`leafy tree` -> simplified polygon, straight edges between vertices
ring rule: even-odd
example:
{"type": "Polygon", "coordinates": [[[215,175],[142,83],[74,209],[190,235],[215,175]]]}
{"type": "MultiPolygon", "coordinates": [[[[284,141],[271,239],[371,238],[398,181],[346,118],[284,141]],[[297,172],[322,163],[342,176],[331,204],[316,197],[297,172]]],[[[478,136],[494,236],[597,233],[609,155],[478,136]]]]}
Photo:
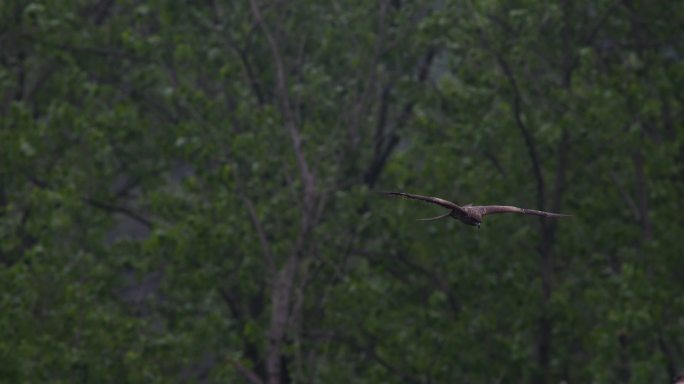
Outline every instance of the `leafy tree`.
{"type": "Polygon", "coordinates": [[[24,2],[0,2],[0,307],[0,378],[8,382],[422,382],[664,382],[682,369],[681,237],[683,80],[680,31],[684,11],[671,2],[400,1],[356,2],[110,1],[24,2]],[[559,222],[501,215],[487,220],[479,231],[454,221],[414,222],[435,210],[423,205],[382,199],[375,191],[397,189],[441,196],[464,203],[503,203],[574,214],[559,222]]]}

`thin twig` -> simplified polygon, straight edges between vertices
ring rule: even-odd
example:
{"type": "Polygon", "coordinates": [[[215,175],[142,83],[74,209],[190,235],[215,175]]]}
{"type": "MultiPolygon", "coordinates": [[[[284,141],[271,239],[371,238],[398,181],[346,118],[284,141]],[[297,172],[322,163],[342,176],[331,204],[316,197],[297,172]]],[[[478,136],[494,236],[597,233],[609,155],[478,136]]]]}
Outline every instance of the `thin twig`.
{"type": "Polygon", "coordinates": [[[260,10],[255,0],[250,0],[250,5],[256,22],[261,28],[266,38],[271,51],[275,66],[276,72],[276,92],[279,100],[278,104],[286,127],[291,137],[294,152],[304,187],[305,208],[311,203],[315,192],[315,184],[314,177],[310,170],[305,158],[302,146],[301,136],[299,130],[296,126],[292,112],[289,94],[287,88],[287,80],[285,66],[277,43],[264,21],[260,10]]]}
{"type": "Polygon", "coordinates": [[[226,356],[226,361],[230,364],[247,379],[254,384],[264,384],[263,380],[254,372],[245,366],[237,360],[226,356]]]}
{"type": "MultiPolygon", "coordinates": [[[[153,229],[154,224],[151,220],[128,208],[111,203],[100,201],[87,196],[81,196],[80,199],[89,205],[109,212],[118,213],[128,217],[144,225],[149,229],[153,229]]],[[[37,178],[30,174],[24,172],[24,174],[31,183],[33,185],[41,189],[53,190],[53,188],[46,182],[37,178]]]]}
{"type": "Polygon", "coordinates": [[[631,210],[636,220],[641,220],[641,214],[638,207],[636,203],[632,197],[626,189],[622,181],[614,170],[612,169],[608,171],[610,177],[613,181],[615,185],[620,193],[623,199],[631,210]]]}
{"type": "Polygon", "coordinates": [[[235,171],[233,172],[236,185],[237,193],[238,195],[245,205],[249,214],[250,218],[259,238],[260,244],[269,269],[270,275],[274,277],[276,267],[271,246],[266,233],[262,225],[252,200],[246,195],[243,185],[238,173],[237,167],[235,167],[235,171]]]}
{"type": "Polygon", "coordinates": [[[545,210],[545,187],[544,178],[542,173],[539,159],[533,137],[529,129],[522,119],[522,98],[516,80],[510,67],[504,56],[500,52],[496,52],[496,57],[508,81],[513,93],[513,111],[515,121],[524,139],[532,165],[533,174],[534,174],[537,186],[537,205],[540,210],[545,210]]]}
{"type": "Polygon", "coordinates": [[[140,214],[126,207],[120,206],[113,204],[101,201],[88,197],[82,197],[81,199],[85,202],[92,206],[109,212],[122,214],[142,224],[149,229],[152,229],[154,226],[153,222],[140,214]]]}

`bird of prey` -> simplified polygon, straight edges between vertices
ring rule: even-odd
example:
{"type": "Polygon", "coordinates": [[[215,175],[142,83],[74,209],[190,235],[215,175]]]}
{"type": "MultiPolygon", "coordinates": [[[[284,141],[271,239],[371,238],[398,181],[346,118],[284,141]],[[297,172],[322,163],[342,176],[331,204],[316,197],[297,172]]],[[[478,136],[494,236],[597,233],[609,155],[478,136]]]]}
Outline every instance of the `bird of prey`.
{"type": "Polygon", "coordinates": [[[435,197],[412,194],[401,192],[383,192],[384,195],[409,199],[419,200],[437,205],[449,209],[449,212],[439,216],[420,220],[436,220],[448,217],[456,219],[468,225],[476,226],[479,228],[484,216],[491,214],[504,213],[515,213],[553,218],[566,217],[571,215],[560,214],[511,206],[497,205],[476,206],[468,204],[469,205],[460,206],[450,201],[435,197]]]}

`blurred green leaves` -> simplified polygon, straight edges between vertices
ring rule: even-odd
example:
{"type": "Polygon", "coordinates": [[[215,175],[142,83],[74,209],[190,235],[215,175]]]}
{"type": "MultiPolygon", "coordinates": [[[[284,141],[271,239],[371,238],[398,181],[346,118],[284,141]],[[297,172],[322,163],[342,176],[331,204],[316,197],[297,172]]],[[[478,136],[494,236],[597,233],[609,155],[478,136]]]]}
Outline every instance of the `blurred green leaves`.
{"type": "MultiPolygon", "coordinates": [[[[301,133],[303,153],[316,177],[318,221],[302,248],[281,359],[290,382],[662,382],[682,368],[681,232],[683,80],[678,34],[684,13],[671,3],[445,1],[328,3],[257,1],[284,57],[293,121],[301,133]],[[538,208],[538,183],[521,126],[528,131],[537,152],[546,207],[573,214],[552,228],[532,217],[489,216],[479,231],[451,220],[423,223],[413,219],[441,213],[438,208],[378,197],[376,189],[438,195],[465,204],[507,204],[538,208]],[[549,364],[540,364],[539,339],[550,337],[549,364]],[[547,318],[552,327],[546,337],[539,327],[547,318]]],[[[35,2],[5,1],[0,8],[0,118],[0,382],[248,382],[233,361],[264,379],[275,282],[261,241],[268,242],[278,271],[296,248],[303,217],[302,184],[275,85],[276,71],[270,47],[246,2],[35,2]],[[256,232],[255,217],[266,235],[256,232]]]]}

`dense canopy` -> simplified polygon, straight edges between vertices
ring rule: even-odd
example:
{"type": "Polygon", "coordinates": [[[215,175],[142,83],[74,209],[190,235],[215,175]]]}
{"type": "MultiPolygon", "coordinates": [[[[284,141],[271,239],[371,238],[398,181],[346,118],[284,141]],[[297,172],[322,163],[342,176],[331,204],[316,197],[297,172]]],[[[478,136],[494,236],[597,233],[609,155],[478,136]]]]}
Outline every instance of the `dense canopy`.
{"type": "Polygon", "coordinates": [[[372,1],[250,0],[176,1],[88,0],[42,1],[6,0],[0,2],[0,382],[195,383],[664,383],[684,370],[684,59],[684,8],[677,1],[383,0],[372,1]],[[573,215],[560,221],[504,215],[485,221],[479,230],[451,220],[417,222],[413,219],[444,213],[441,208],[382,198],[376,191],[410,191],[466,204],[503,204],[573,215]]]}

